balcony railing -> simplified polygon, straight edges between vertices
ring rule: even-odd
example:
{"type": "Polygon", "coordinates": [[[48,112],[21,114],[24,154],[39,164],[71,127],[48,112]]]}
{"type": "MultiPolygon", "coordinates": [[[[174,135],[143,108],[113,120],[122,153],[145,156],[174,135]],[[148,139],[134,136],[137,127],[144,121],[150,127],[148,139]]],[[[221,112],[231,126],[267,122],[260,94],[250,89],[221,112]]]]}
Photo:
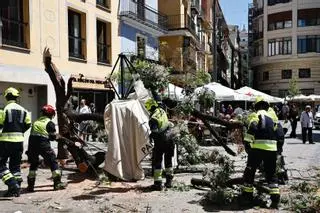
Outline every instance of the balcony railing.
{"type": "Polygon", "coordinates": [[[263,38],[263,32],[259,32],[257,33],[253,33],[253,40],[255,40],[263,38]]]}
{"type": "Polygon", "coordinates": [[[262,14],[263,14],[264,10],[263,8],[257,8],[253,10],[253,17],[256,17],[262,14]]]}
{"type": "Polygon", "coordinates": [[[25,28],[26,28],[28,24],[21,21],[10,19],[6,19],[8,18],[1,17],[2,23],[3,24],[2,29],[2,43],[7,45],[20,47],[23,48],[27,48],[27,44],[25,43],[24,36],[25,28]]]}
{"type": "Polygon", "coordinates": [[[189,15],[179,14],[181,15],[176,15],[168,16],[168,30],[177,30],[186,29],[190,31],[193,35],[197,37],[196,29],[196,25],[192,19],[189,15]]]}
{"type": "Polygon", "coordinates": [[[288,3],[292,1],[293,0],[268,0],[268,6],[271,6],[282,3],[288,3]]]}
{"type": "Polygon", "coordinates": [[[122,16],[130,18],[154,28],[162,29],[163,30],[167,30],[167,17],[154,9],[148,6],[143,4],[139,4],[130,0],[126,0],[128,1],[122,1],[121,3],[121,7],[120,11],[119,16],[122,16]]]}
{"type": "Polygon", "coordinates": [[[110,64],[110,58],[109,56],[111,48],[111,45],[108,45],[104,43],[97,43],[97,54],[98,62],[108,64],[110,64]]]}
{"type": "Polygon", "coordinates": [[[197,11],[195,12],[200,13],[201,9],[200,11],[200,4],[199,0],[192,0],[191,3],[191,9],[197,11]]]}
{"type": "Polygon", "coordinates": [[[86,40],[82,38],[69,35],[69,57],[77,58],[81,59],[85,59],[85,56],[83,54],[83,47],[85,44],[86,40]]]}

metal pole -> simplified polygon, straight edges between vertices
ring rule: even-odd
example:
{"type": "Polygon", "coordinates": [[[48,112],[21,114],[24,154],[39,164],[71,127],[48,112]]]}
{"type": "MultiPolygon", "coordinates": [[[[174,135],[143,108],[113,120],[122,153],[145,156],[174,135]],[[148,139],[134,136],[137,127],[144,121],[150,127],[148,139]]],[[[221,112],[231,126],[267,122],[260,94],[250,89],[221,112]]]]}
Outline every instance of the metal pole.
{"type": "Polygon", "coordinates": [[[120,71],[121,77],[120,75],[121,79],[121,99],[124,99],[124,93],[125,95],[124,90],[125,87],[124,82],[124,57],[121,53],[119,56],[120,60],[120,71]]]}
{"type": "Polygon", "coordinates": [[[213,45],[212,51],[213,55],[213,78],[213,82],[217,82],[218,81],[217,76],[218,72],[217,74],[217,51],[216,34],[216,8],[217,0],[213,0],[213,4],[212,9],[213,10],[212,17],[213,29],[212,33],[213,45]]]}

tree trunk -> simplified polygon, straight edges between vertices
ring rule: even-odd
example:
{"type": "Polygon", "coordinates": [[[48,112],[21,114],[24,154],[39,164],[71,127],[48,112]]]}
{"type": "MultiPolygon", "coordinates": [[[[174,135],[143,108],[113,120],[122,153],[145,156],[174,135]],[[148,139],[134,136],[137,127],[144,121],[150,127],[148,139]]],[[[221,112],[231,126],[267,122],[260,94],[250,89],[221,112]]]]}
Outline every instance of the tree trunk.
{"type": "Polygon", "coordinates": [[[58,148],[57,159],[68,159],[68,151],[70,152],[77,166],[82,163],[91,164],[91,165],[95,164],[95,158],[87,153],[84,149],[77,147],[74,142],[78,142],[85,143],[78,137],[73,125],[75,122],[79,122],[87,120],[94,120],[103,123],[103,115],[93,114],[84,114],[80,115],[71,112],[71,110],[67,108],[67,103],[71,95],[72,91],[72,82],[75,78],[69,78],[67,86],[67,92],[65,92],[65,82],[62,77],[56,66],[52,62],[51,53],[50,55],[49,49],[45,48],[43,55],[43,61],[45,66],[45,70],[48,74],[54,87],[56,96],[56,107],[58,123],[60,139],[58,139],[58,148]],[[66,150],[65,145],[67,148],[66,150]]]}

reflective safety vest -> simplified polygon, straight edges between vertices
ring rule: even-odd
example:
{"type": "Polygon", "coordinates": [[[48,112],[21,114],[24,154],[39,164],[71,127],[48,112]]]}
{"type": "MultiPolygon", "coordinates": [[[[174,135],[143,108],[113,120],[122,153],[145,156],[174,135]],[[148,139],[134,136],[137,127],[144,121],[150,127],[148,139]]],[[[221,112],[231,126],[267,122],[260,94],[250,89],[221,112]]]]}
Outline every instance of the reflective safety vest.
{"type": "Polygon", "coordinates": [[[272,119],[269,115],[267,111],[263,110],[259,110],[258,112],[254,114],[249,121],[249,128],[246,137],[250,140],[252,141],[251,148],[255,149],[259,149],[269,151],[277,151],[277,142],[276,133],[274,129],[274,123],[272,119]]]}
{"type": "Polygon", "coordinates": [[[46,116],[42,116],[34,122],[32,126],[31,133],[30,135],[35,136],[39,136],[47,138],[49,138],[49,135],[46,128],[48,123],[52,120],[46,116]]]}
{"type": "Polygon", "coordinates": [[[160,133],[168,129],[169,125],[169,123],[167,115],[165,111],[161,108],[157,108],[151,116],[150,122],[151,120],[156,121],[156,127],[152,126],[152,125],[150,126],[151,130],[151,131],[160,133]]]}
{"type": "Polygon", "coordinates": [[[31,118],[29,113],[21,106],[13,101],[8,101],[8,103],[5,107],[3,111],[0,111],[0,124],[3,128],[1,133],[0,134],[0,141],[11,142],[23,142],[24,140],[24,132],[30,127],[31,123],[31,118]]]}

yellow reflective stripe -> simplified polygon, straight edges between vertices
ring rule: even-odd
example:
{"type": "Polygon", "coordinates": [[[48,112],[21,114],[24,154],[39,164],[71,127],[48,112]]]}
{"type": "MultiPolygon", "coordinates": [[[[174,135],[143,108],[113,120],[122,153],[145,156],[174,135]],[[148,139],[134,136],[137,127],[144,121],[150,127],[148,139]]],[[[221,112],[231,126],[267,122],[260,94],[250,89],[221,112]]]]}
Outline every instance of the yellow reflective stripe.
{"type": "Polygon", "coordinates": [[[61,171],[59,170],[56,170],[52,171],[52,177],[54,178],[60,176],[61,176],[61,171]]]}
{"type": "Polygon", "coordinates": [[[27,112],[24,122],[27,124],[31,124],[31,116],[29,112],[27,112]]]}
{"type": "Polygon", "coordinates": [[[280,189],[278,188],[270,188],[269,191],[270,196],[272,194],[280,194],[280,189]]]}
{"type": "Polygon", "coordinates": [[[244,141],[251,143],[255,142],[254,141],[254,136],[250,134],[246,133],[245,133],[244,137],[244,141]]]}
{"type": "Polygon", "coordinates": [[[274,140],[255,140],[252,145],[251,147],[255,149],[260,149],[268,151],[277,151],[277,142],[274,140]]]}
{"type": "Polygon", "coordinates": [[[154,170],[154,181],[161,181],[162,179],[162,170],[161,169],[159,170],[154,170]]]}
{"type": "Polygon", "coordinates": [[[8,118],[8,122],[11,123],[12,123],[13,119],[12,118],[12,111],[10,108],[8,111],[7,109],[8,118]]]}
{"type": "Polygon", "coordinates": [[[23,142],[24,140],[24,134],[20,132],[2,132],[0,135],[0,141],[13,142],[23,142]]]}
{"type": "Polygon", "coordinates": [[[35,178],[36,176],[36,171],[32,170],[30,170],[28,176],[30,178],[35,178]]]}
{"type": "Polygon", "coordinates": [[[25,114],[26,112],[25,111],[21,111],[20,120],[21,125],[22,124],[24,119],[25,114]]]}
{"type": "Polygon", "coordinates": [[[173,175],[174,172],[172,167],[168,168],[165,169],[166,175],[173,175]]]}
{"type": "Polygon", "coordinates": [[[253,187],[243,186],[243,192],[252,193],[253,193],[253,187]]]}
{"type": "Polygon", "coordinates": [[[0,110],[0,125],[3,125],[5,120],[5,112],[2,110],[0,110]]]}
{"type": "Polygon", "coordinates": [[[12,178],[14,178],[14,177],[10,172],[6,174],[2,177],[2,181],[5,182],[12,178]]]}

